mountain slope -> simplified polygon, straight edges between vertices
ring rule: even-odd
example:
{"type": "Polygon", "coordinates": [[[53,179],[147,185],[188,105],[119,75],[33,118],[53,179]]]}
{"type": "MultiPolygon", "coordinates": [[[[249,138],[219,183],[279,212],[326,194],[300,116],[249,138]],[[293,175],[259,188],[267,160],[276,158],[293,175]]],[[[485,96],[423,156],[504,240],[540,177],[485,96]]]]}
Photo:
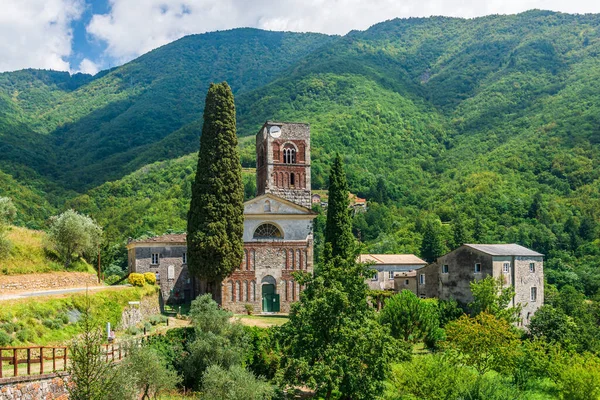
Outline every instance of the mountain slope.
{"type": "Polygon", "coordinates": [[[236,30],[189,36],[155,50],[125,65],[103,73],[96,78],[74,76],[57,85],[56,79],[48,79],[49,72],[30,71],[29,75],[37,75],[30,85],[23,84],[23,72],[0,74],[0,87],[0,111],[6,114],[5,120],[15,120],[25,125],[26,136],[11,144],[18,148],[6,155],[8,161],[23,164],[17,155],[20,151],[53,156],[46,159],[48,165],[38,162],[28,165],[41,174],[62,182],[65,187],[77,190],[118,177],[156,159],[151,156],[127,170],[122,166],[136,157],[138,148],[162,139],[185,124],[201,117],[205,92],[211,82],[227,80],[237,94],[263,85],[294,62],[334,38],[326,35],[270,32],[253,29],[236,30]],[[44,136],[42,142],[37,136],[44,136]]]}

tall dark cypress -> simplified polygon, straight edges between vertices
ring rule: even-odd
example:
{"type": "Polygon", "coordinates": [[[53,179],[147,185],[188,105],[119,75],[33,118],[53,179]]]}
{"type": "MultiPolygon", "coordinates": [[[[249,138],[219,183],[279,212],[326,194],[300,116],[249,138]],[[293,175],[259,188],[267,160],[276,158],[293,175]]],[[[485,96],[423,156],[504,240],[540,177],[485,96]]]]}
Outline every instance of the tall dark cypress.
{"type": "Polygon", "coordinates": [[[219,287],[218,282],[240,265],[243,257],[243,206],[244,186],[242,180],[240,159],[237,147],[236,123],[234,97],[228,84],[225,82],[211,85],[207,94],[196,176],[192,188],[192,196],[188,216],[187,235],[188,257],[188,269],[199,278],[216,284],[215,290],[219,287]]]}
{"type": "Polygon", "coordinates": [[[340,256],[347,261],[354,257],[356,248],[356,243],[352,231],[352,221],[349,206],[350,205],[348,185],[346,175],[343,169],[341,158],[338,153],[330,170],[329,185],[329,194],[325,232],[325,259],[340,256]]]}

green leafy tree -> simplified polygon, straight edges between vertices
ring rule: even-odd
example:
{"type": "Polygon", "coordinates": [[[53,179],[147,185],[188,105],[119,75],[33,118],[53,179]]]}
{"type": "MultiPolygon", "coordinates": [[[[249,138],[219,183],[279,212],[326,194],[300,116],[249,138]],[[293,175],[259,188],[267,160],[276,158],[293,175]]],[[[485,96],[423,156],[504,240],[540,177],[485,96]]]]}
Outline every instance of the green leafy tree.
{"type": "Polygon", "coordinates": [[[0,197],[0,259],[8,256],[10,252],[12,245],[10,241],[8,240],[7,235],[9,225],[12,223],[16,215],[16,209],[11,199],[7,197],[0,197]]]}
{"type": "Polygon", "coordinates": [[[532,317],[528,326],[530,335],[536,338],[543,339],[551,343],[559,343],[566,349],[572,348],[578,342],[577,333],[578,327],[574,320],[568,316],[560,309],[555,308],[549,304],[545,304],[538,309],[532,317]]]}
{"type": "Polygon", "coordinates": [[[139,399],[144,400],[156,397],[161,392],[175,389],[181,379],[174,370],[167,366],[165,362],[153,348],[149,347],[138,347],[134,346],[130,348],[126,358],[119,366],[122,374],[126,375],[128,379],[141,394],[139,399]]]}
{"type": "Polygon", "coordinates": [[[439,221],[429,220],[426,224],[424,230],[420,250],[421,256],[428,262],[433,262],[439,257],[443,255],[445,251],[445,247],[439,221]]]}
{"type": "Polygon", "coordinates": [[[202,387],[203,385],[202,399],[211,400],[215,399],[228,400],[269,400],[275,397],[275,393],[274,387],[262,378],[257,378],[249,371],[238,365],[231,366],[227,370],[219,365],[213,365],[208,367],[202,378],[202,387]]]}
{"type": "Polygon", "coordinates": [[[464,316],[447,324],[445,328],[447,337],[444,347],[457,362],[473,367],[481,374],[494,370],[501,373],[511,371],[514,366],[518,355],[519,337],[512,326],[505,319],[500,319],[488,313],[482,312],[473,318],[464,316]]]}
{"type": "Polygon", "coordinates": [[[460,247],[464,244],[469,242],[469,235],[462,217],[459,213],[454,219],[452,223],[452,243],[453,249],[460,247]]]}
{"type": "Polygon", "coordinates": [[[433,337],[438,336],[439,326],[439,317],[436,304],[430,300],[419,299],[414,293],[408,290],[403,290],[401,293],[397,294],[386,300],[385,305],[379,316],[381,324],[390,326],[392,335],[397,338],[415,343],[424,340],[429,337],[433,337]]]}
{"type": "Polygon", "coordinates": [[[213,300],[209,294],[205,294],[193,301],[190,310],[190,316],[195,332],[195,339],[188,347],[189,354],[183,367],[186,386],[198,388],[201,383],[199,379],[211,365],[219,365],[226,369],[236,365],[243,365],[250,348],[250,338],[239,323],[230,323],[232,314],[218,307],[217,303],[213,300]]]}
{"type": "Polygon", "coordinates": [[[350,202],[348,185],[346,175],[343,169],[341,157],[338,153],[331,168],[329,179],[329,194],[325,232],[325,242],[327,247],[325,251],[326,255],[326,259],[338,256],[346,260],[354,257],[356,248],[355,239],[352,233],[352,220],[349,208],[350,202]]]}
{"type": "Polygon", "coordinates": [[[492,276],[488,276],[482,280],[470,282],[470,286],[473,297],[473,301],[468,305],[473,315],[477,315],[484,312],[505,320],[510,323],[518,322],[522,308],[522,304],[508,307],[515,295],[514,287],[510,286],[504,287],[502,282],[502,278],[495,278],[492,276]]]}
{"type": "Polygon", "coordinates": [[[102,228],[91,218],[85,215],[80,214],[73,210],[67,210],[61,214],[50,218],[50,226],[48,232],[48,238],[55,251],[59,254],[66,267],[70,265],[74,257],[82,256],[86,256],[90,257],[95,254],[102,238],[102,228]]]}
{"type": "Polygon", "coordinates": [[[363,280],[372,275],[370,267],[338,256],[321,265],[319,274],[314,277],[297,275],[299,283],[307,285],[298,303],[293,306],[289,322],[281,327],[278,336],[282,351],[281,368],[278,372],[278,381],[284,385],[306,385],[316,390],[317,395],[329,399],[333,397],[360,399],[372,399],[383,391],[383,382],[389,371],[389,364],[392,360],[411,357],[407,347],[390,336],[387,328],[378,324],[374,311],[367,301],[367,287],[363,280]]]}
{"type": "Polygon", "coordinates": [[[188,248],[188,265],[192,273],[210,282],[217,282],[228,275],[241,264],[243,253],[243,208],[244,188],[242,180],[240,159],[237,146],[235,107],[233,95],[228,84],[224,82],[219,84],[211,84],[207,94],[196,176],[192,186],[192,194],[188,216],[187,232],[188,248]]]}

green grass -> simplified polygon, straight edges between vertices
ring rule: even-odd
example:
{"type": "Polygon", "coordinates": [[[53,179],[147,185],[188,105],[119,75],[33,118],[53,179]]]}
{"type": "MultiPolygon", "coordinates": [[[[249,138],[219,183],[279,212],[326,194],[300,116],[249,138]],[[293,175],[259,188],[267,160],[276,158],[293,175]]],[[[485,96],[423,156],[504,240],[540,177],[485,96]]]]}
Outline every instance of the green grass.
{"type": "Polygon", "coordinates": [[[8,233],[8,239],[11,243],[12,247],[10,251],[10,255],[5,259],[0,259],[0,275],[15,275],[61,271],[87,272],[94,273],[94,268],[83,260],[76,260],[67,270],[63,264],[54,259],[44,249],[47,240],[45,232],[36,230],[12,226],[8,233]]]}
{"type": "MultiPolygon", "coordinates": [[[[27,299],[2,302],[2,307],[0,311],[0,331],[8,334],[11,339],[9,343],[0,344],[4,346],[61,344],[67,342],[81,331],[79,324],[77,324],[81,311],[85,309],[85,293],[78,293],[64,297],[42,297],[34,299],[27,299]]],[[[108,321],[113,326],[117,326],[121,320],[122,311],[127,306],[129,301],[140,301],[143,297],[156,294],[157,286],[146,286],[141,288],[136,287],[104,290],[89,293],[92,317],[97,321],[98,326],[104,326],[108,321]]]]}
{"type": "Polygon", "coordinates": [[[254,315],[236,314],[233,318],[239,319],[242,324],[250,325],[263,326],[279,326],[285,324],[289,320],[288,316],[280,315],[254,315]],[[257,324],[250,323],[244,321],[257,321],[257,324]]]}

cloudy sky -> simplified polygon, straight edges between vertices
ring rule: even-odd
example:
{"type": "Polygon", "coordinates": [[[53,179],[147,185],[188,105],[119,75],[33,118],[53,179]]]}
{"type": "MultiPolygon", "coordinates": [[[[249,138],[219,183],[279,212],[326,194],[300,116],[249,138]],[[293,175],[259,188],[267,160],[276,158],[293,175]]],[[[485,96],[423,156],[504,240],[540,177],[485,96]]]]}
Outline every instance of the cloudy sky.
{"type": "Polygon", "coordinates": [[[511,14],[535,8],[574,13],[600,13],[600,0],[2,0],[0,13],[0,71],[10,71],[29,67],[91,73],[123,63],[155,48],[189,34],[240,27],[253,27],[270,30],[307,31],[335,34],[344,34],[353,29],[364,30],[375,23],[398,17],[442,15],[464,17],[473,17],[491,14],[511,14]]]}

